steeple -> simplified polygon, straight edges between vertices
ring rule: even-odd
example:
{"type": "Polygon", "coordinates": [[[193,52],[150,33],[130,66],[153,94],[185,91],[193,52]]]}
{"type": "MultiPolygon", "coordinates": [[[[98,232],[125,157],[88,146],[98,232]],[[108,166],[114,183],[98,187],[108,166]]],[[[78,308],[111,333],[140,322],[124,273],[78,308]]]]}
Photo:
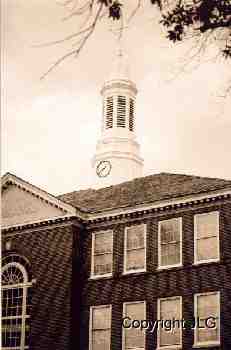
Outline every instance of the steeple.
{"type": "Polygon", "coordinates": [[[112,66],[109,76],[107,80],[109,81],[114,80],[130,80],[130,69],[127,55],[126,55],[124,50],[121,45],[120,41],[116,48],[114,60],[112,66]]]}
{"type": "Polygon", "coordinates": [[[135,107],[137,91],[136,85],[131,80],[130,72],[127,55],[125,53],[120,44],[116,49],[115,56],[110,73],[101,90],[103,102],[103,115],[102,122],[101,137],[97,144],[96,150],[96,154],[93,160],[93,165],[95,176],[95,187],[101,187],[111,185],[132,179],[136,177],[142,176],[143,160],[140,156],[139,145],[136,140],[135,127],[135,107]]]}

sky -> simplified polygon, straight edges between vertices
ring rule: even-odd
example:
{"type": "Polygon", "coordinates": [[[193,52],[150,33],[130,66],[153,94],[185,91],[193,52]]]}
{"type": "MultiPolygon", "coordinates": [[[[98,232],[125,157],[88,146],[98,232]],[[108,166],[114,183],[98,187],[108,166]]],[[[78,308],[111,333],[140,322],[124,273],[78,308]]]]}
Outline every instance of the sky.
{"type": "MultiPolygon", "coordinates": [[[[99,25],[78,57],[67,59],[43,80],[39,79],[57,58],[72,48],[71,43],[59,46],[35,47],[40,44],[59,39],[75,31],[78,26],[76,17],[67,21],[62,20],[68,12],[56,0],[2,0],[2,7],[2,144],[2,174],[10,172],[53,194],[58,194],[91,187],[93,176],[91,162],[100,133],[102,105],[100,90],[109,73],[116,46],[116,37],[111,31],[112,25],[108,19],[99,25]]],[[[166,39],[164,30],[159,23],[159,13],[150,5],[148,0],[144,0],[144,5],[125,31],[123,37],[123,43],[128,55],[133,79],[138,89],[136,112],[137,137],[141,147],[141,152],[144,159],[144,175],[165,172],[190,174],[231,179],[231,164],[230,160],[231,142],[231,97],[223,97],[231,73],[230,64],[220,59],[215,59],[218,47],[212,45],[200,59],[189,60],[189,55],[194,43],[190,41],[174,45],[166,39]]],[[[134,4],[134,0],[127,0],[130,10],[134,4]]]]}

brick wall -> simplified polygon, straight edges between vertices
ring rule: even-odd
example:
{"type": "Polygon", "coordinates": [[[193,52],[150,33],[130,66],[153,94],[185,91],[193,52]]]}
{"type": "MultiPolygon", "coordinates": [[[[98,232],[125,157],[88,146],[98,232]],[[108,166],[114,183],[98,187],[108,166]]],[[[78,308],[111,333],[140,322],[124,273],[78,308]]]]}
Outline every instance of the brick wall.
{"type": "Polygon", "coordinates": [[[79,254],[78,249],[78,229],[70,224],[65,226],[49,227],[28,232],[22,232],[6,239],[3,232],[3,241],[10,239],[12,244],[11,251],[3,251],[3,256],[13,253],[26,257],[31,263],[33,277],[37,282],[33,285],[32,304],[31,327],[31,339],[30,350],[70,350],[72,345],[76,344],[76,334],[72,330],[72,317],[77,324],[79,322],[78,318],[72,314],[73,308],[78,315],[79,303],[79,285],[75,286],[74,301],[73,298],[72,279],[74,282],[78,279],[79,263],[78,258],[79,254]]]}
{"type": "MultiPolygon", "coordinates": [[[[122,349],[122,336],[121,323],[123,302],[147,300],[147,319],[157,319],[157,299],[161,297],[176,296],[181,295],[183,300],[183,318],[190,319],[193,315],[193,295],[200,292],[221,291],[221,345],[219,349],[230,350],[231,346],[231,249],[231,203],[226,202],[214,205],[206,205],[185,210],[174,211],[158,215],[154,214],[132,221],[102,224],[98,227],[89,227],[87,232],[83,237],[81,244],[82,263],[81,276],[83,288],[81,304],[80,350],[88,350],[89,324],[89,307],[95,305],[112,304],[112,350],[122,349]],[[220,262],[193,266],[193,251],[194,247],[193,228],[193,215],[199,213],[218,209],[220,213],[220,225],[221,257],[220,262]],[[183,217],[183,267],[157,271],[157,239],[158,221],[179,216],[183,217]],[[123,260],[124,228],[128,225],[145,222],[147,226],[147,272],[122,276],[123,260]],[[113,246],[113,278],[89,280],[91,261],[91,232],[104,229],[113,229],[114,233],[113,246]]],[[[183,350],[191,350],[193,345],[193,330],[186,330],[183,335],[183,350]]],[[[151,334],[146,338],[147,350],[156,349],[156,335],[151,334]]],[[[218,350],[214,347],[209,349],[218,350]]]]}

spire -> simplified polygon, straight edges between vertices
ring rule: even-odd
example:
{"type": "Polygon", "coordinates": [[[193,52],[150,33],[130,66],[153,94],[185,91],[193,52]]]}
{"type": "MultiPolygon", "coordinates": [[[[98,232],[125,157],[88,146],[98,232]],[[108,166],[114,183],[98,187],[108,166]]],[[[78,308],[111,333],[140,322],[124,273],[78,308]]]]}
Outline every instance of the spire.
{"type": "Polygon", "coordinates": [[[118,40],[118,43],[115,52],[115,56],[112,65],[110,73],[108,79],[106,79],[106,81],[117,80],[131,80],[130,75],[130,69],[127,55],[122,47],[121,40],[118,40]]]}

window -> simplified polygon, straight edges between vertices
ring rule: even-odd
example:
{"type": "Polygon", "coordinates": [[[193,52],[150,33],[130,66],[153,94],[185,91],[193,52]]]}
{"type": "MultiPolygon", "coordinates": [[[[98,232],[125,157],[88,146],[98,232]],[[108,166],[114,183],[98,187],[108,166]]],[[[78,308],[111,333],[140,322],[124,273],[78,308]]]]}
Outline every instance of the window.
{"type": "MultiPolygon", "coordinates": [[[[128,328],[123,328],[123,350],[141,350],[145,349],[145,332],[143,331],[139,328],[132,327],[128,328]]],[[[132,320],[145,320],[146,318],[146,305],[144,301],[140,302],[123,303],[123,317],[127,317],[131,320],[128,322],[132,322],[132,320]]]]}
{"type": "Polygon", "coordinates": [[[158,344],[158,348],[168,349],[171,347],[176,348],[181,346],[182,342],[182,327],[180,322],[179,322],[182,318],[182,297],[176,296],[177,297],[162,298],[158,300],[158,320],[163,320],[164,324],[167,319],[172,321],[172,329],[169,329],[169,324],[164,327],[158,326],[158,335],[157,340],[158,344]],[[175,324],[173,325],[173,320],[175,320],[175,324]]]}
{"type": "Polygon", "coordinates": [[[117,127],[125,127],[126,125],[126,97],[124,96],[118,96],[117,111],[117,127]]]}
{"type": "Polygon", "coordinates": [[[90,340],[89,342],[90,346],[90,350],[110,350],[111,336],[111,305],[106,305],[102,306],[94,306],[90,308],[90,328],[89,326],[90,334],[89,338],[90,340]]]}
{"type": "Polygon", "coordinates": [[[219,261],[219,212],[215,211],[214,212],[204,213],[195,215],[194,220],[194,235],[195,239],[194,243],[194,257],[195,263],[198,263],[212,261],[219,261]]]}
{"type": "Polygon", "coordinates": [[[124,273],[130,272],[146,271],[146,227],[145,223],[140,225],[135,225],[130,227],[126,227],[125,230],[124,254],[124,273]]]}
{"type": "Polygon", "coordinates": [[[111,97],[107,97],[106,102],[106,116],[105,120],[106,122],[106,126],[105,124],[106,129],[112,128],[113,126],[113,96],[109,96],[111,97]]]}
{"type": "Polygon", "coordinates": [[[169,267],[178,266],[182,264],[182,218],[174,218],[172,219],[166,220],[159,222],[158,239],[158,264],[159,268],[165,268],[169,267]]]}
{"type": "Polygon", "coordinates": [[[130,98],[129,114],[129,129],[130,131],[134,131],[134,100],[130,98]]]}
{"type": "Polygon", "coordinates": [[[101,232],[93,233],[92,238],[92,260],[91,275],[92,277],[97,276],[107,276],[112,274],[113,251],[113,232],[111,231],[105,231],[101,232]]]}
{"type": "MultiPolygon", "coordinates": [[[[24,266],[19,261],[20,256],[15,259],[13,258],[17,256],[12,255],[6,258],[5,265],[3,260],[2,275],[2,349],[9,349],[11,350],[16,349],[21,350],[28,349],[29,341],[30,325],[31,299],[31,290],[32,282],[24,266]]],[[[23,258],[20,259],[24,262],[23,258]]]]}
{"type": "Polygon", "coordinates": [[[196,327],[194,331],[194,341],[195,345],[218,345],[220,342],[220,325],[219,327],[220,321],[220,292],[213,292],[211,293],[196,294],[194,297],[195,315],[195,319],[199,318],[199,323],[201,328],[196,327]]]}

